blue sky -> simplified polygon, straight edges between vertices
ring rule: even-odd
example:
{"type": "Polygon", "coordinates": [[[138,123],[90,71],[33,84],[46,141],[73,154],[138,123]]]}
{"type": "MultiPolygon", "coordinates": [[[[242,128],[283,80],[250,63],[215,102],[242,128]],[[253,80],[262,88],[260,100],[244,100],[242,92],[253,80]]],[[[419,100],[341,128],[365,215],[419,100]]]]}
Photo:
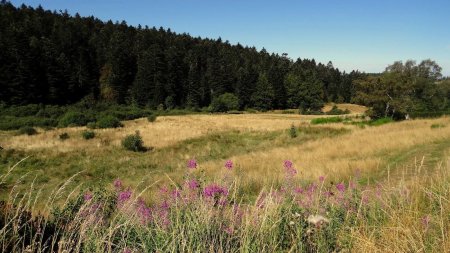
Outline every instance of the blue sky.
{"type": "Polygon", "coordinates": [[[251,0],[157,0],[153,1],[83,0],[70,1],[54,0],[13,0],[12,3],[17,6],[23,3],[33,6],[42,5],[45,9],[58,10],[67,10],[72,14],[77,12],[84,16],[93,15],[103,20],[124,20],[131,25],[144,25],[169,28],[178,33],[186,32],[194,36],[214,38],[220,37],[234,44],[238,42],[244,45],[253,46],[259,49],[266,48],[269,52],[286,53],[292,58],[313,58],[326,64],[330,59],[337,68],[348,71],[355,69],[368,72],[378,72],[394,61],[413,59],[419,61],[430,57],[443,67],[443,74],[450,76],[450,0],[444,0],[315,0],[279,1],[251,0]]]}

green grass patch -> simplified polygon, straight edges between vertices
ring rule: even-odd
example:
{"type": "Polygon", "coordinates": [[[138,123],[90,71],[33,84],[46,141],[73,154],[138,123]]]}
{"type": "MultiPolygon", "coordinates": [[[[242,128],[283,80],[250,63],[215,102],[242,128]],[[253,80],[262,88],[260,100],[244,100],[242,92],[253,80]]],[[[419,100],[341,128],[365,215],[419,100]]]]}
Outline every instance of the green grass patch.
{"type": "Polygon", "coordinates": [[[431,127],[431,129],[436,129],[443,128],[446,126],[443,124],[433,124],[429,127],[431,127]]]}
{"type": "Polygon", "coordinates": [[[324,117],[322,118],[316,118],[311,120],[311,124],[315,125],[320,124],[338,123],[349,121],[351,121],[351,119],[346,117],[324,117]]]}

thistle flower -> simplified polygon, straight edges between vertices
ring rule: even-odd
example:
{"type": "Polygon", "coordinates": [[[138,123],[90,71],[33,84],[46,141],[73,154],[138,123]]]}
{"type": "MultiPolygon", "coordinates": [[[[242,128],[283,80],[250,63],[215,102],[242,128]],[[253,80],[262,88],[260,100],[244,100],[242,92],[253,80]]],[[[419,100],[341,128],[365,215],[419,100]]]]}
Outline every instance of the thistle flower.
{"type": "Polygon", "coordinates": [[[226,169],[231,170],[233,169],[233,164],[232,160],[227,160],[224,166],[225,166],[226,169]]]}
{"type": "Polygon", "coordinates": [[[190,169],[196,169],[197,167],[197,161],[195,159],[191,159],[189,160],[188,160],[187,164],[187,168],[190,169]]]}

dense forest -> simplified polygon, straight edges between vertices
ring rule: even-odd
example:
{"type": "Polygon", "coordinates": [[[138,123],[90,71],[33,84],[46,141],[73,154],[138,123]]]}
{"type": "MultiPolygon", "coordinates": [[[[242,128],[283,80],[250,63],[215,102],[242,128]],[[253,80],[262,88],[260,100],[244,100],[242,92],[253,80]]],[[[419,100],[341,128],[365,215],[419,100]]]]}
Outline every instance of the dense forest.
{"type": "Polygon", "coordinates": [[[195,109],[216,105],[219,112],[222,104],[232,104],[232,109],[254,108],[260,110],[299,108],[302,113],[318,112],[325,102],[354,102],[370,106],[374,117],[391,116],[401,117],[412,112],[447,112],[449,107],[449,81],[442,78],[440,66],[430,60],[423,61],[418,65],[412,61],[395,63],[379,74],[367,74],[356,71],[349,73],[342,72],[330,62],[326,64],[318,63],[313,59],[291,59],[285,54],[280,55],[238,44],[233,46],[227,41],[193,37],[188,34],[176,34],[169,29],[129,26],[124,22],[104,22],[94,17],[71,16],[66,12],[47,11],[40,7],[34,8],[24,5],[17,7],[3,0],[0,6],[0,103],[7,106],[32,104],[53,105],[68,105],[83,101],[99,102],[120,105],[128,105],[151,109],[159,108],[166,109],[182,108],[195,109]]]}
{"type": "Polygon", "coordinates": [[[264,49],[258,51],[253,47],[245,47],[239,44],[233,46],[227,41],[197,38],[186,34],[177,34],[168,29],[130,26],[123,22],[104,22],[93,17],[81,17],[77,14],[72,16],[65,12],[46,11],[41,6],[35,9],[24,5],[17,8],[4,0],[0,6],[0,85],[0,100],[7,104],[71,104],[86,98],[124,104],[132,104],[154,108],[162,104],[165,108],[199,108],[208,106],[213,99],[225,93],[233,93],[239,100],[239,109],[250,108],[262,109],[285,108],[302,108],[306,110],[315,110],[321,107],[324,101],[350,102],[353,93],[352,81],[361,74],[357,72],[343,73],[333,66],[331,62],[326,65],[307,59],[298,59],[294,61],[285,55],[270,54],[264,49]]]}

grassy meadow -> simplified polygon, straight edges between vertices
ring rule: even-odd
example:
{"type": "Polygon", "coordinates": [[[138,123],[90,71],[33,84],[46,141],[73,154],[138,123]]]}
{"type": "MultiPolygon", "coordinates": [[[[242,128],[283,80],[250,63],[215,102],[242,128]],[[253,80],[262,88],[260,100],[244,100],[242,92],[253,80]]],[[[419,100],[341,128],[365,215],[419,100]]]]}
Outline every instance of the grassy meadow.
{"type": "Polygon", "coordinates": [[[112,129],[94,129],[95,137],[87,140],[81,136],[86,127],[39,129],[36,135],[18,135],[16,131],[4,131],[0,133],[1,198],[6,201],[0,240],[4,250],[22,251],[28,247],[33,252],[73,250],[83,252],[253,252],[258,250],[264,252],[343,252],[347,250],[358,252],[439,252],[449,250],[450,174],[450,118],[417,119],[398,122],[373,123],[361,116],[366,108],[343,103],[340,108],[350,110],[351,114],[339,116],[299,115],[284,111],[262,113],[160,116],[153,123],[144,118],[122,122],[124,127],[112,129]],[[29,219],[42,224],[53,218],[51,237],[35,232],[31,223],[22,222],[18,210],[30,210],[29,219]],[[121,145],[122,138],[137,131],[142,138],[146,152],[127,151],[121,145]],[[14,218],[30,233],[30,238],[20,239],[20,231],[13,228],[14,218]],[[321,120],[314,125],[314,119],[340,117],[346,120],[321,120]],[[69,134],[66,140],[59,137],[64,133],[69,134]],[[49,247],[50,242],[60,244],[49,247]]]}

